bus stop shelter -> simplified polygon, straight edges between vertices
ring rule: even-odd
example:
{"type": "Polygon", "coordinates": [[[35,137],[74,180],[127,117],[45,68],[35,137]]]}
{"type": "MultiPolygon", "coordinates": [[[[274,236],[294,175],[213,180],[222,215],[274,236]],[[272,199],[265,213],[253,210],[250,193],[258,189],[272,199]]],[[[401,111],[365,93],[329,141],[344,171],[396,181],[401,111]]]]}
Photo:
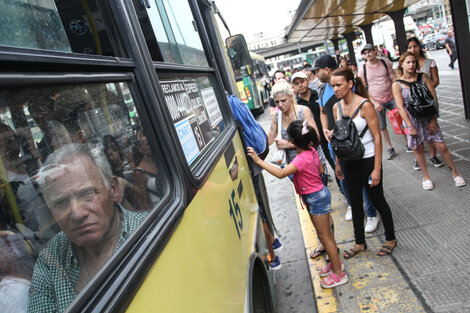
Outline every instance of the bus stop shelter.
{"type": "MultiPolygon", "coordinates": [[[[419,0],[302,0],[291,23],[288,27],[285,37],[287,43],[314,43],[329,40],[333,42],[335,49],[339,49],[338,42],[341,37],[346,39],[350,56],[354,60],[354,50],[352,42],[355,38],[355,32],[358,27],[364,31],[367,43],[373,43],[371,28],[374,21],[386,15],[390,16],[395,25],[396,36],[400,53],[406,50],[406,35],[403,18],[407,8],[419,0]]],[[[464,51],[470,51],[470,34],[469,30],[470,8],[467,1],[461,0],[449,0],[457,48],[459,56],[465,56],[464,51]]],[[[470,119],[470,70],[470,59],[458,57],[465,115],[466,119],[470,119]]]]}

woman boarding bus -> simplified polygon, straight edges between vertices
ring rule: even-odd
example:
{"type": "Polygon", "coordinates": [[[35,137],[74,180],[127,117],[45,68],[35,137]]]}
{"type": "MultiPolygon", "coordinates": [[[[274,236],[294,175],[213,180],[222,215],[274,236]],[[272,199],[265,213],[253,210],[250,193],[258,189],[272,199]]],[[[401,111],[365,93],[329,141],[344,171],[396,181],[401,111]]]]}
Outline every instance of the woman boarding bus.
{"type": "Polygon", "coordinates": [[[6,305],[16,311],[41,312],[96,312],[113,311],[146,312],[272,312],[272,273],[266,269],[269,260],[267,247],[258,213],[258,206],[242,142],[229,110],[224,91],[236,92],[225,53],[216,28],[211,3],[205,0],[175,1],[73,0],[7,2],[0,13],[0,174],[1,183],[0,249],[8,252],[8,258],[1,258],[0,285],[9,284],[18,293],[6,305]]]}

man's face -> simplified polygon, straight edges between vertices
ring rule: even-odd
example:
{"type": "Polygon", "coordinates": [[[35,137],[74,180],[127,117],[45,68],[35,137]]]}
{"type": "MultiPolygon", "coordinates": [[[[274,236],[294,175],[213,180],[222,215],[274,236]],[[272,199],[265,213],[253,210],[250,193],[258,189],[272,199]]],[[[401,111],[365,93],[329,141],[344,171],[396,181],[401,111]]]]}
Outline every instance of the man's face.
{"type": "Polygon", "coordinates": [[[308,88],[308,80],[303,78],[296,78],[293,82],[293,84],[292,84],[296,93],[301,94],[303,94],[307,92],[308,88]]]}
{"type": "Polygon", "coordinates": [[[91,247],[103,244],[102,240],[107,237],[108,232],[112,230],[112,224],[115,220],[117,210],[113,201],[117,201],[117,180],[113,180],[112,187],[107,187],[101,174],[101,172],[88,156],[82,154],[73,156],[64,163],[60,169],[54,170],[54,173],[46,177],[44,192],[47,204],[51,210],[53,215],[59,226],[73,243],[80,247],[91,247]]]}
{"type": "Polygon", "coordinates": [[[325,68],[321,68],[316,71],[318,79],[323,83],[327,83],[328,82],[330,77],[329,74],[328,70],[325,68]]]}
{"type": "Polygon", "coordinates": [[[279,72],[275,74],[274,81],[275,83],[279,81],[280,80],[285,80],[286,77],[284,73],[280,72],[279,72]]]}
{"type": "Polygon", "coordinates": [[[375,50],[366,50],[363,52],[363,56],[365,60],[370,61],[374,60],[376,58],[376,54],[377,55],[375,50]]]}

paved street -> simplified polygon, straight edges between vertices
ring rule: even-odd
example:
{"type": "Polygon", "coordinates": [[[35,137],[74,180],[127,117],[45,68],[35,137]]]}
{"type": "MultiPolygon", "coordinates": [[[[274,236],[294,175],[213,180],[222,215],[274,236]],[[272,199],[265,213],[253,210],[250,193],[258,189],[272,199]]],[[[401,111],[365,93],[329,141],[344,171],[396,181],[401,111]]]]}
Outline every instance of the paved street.
{"type": "MultiPolygon", "coordinates": [[[[384,239],[382,226],[367,238],[369,250],[357,257],[344,261],[350,280],[349,284],[332,291],[319,288],[318,270],[324,263],[323,257],[311,262],[307,256],[318,244],[307,214],[296,205],[292,184],[288,179],[278,180],[265,172],[265,176],[274,220],[282,235],[281,239],[286,249],[279,254],[283,267],[276,275],[277,312],[315,312],[315,301],[320,312],[470,312],[470,301],[468,295],[470,288],[470,263],[466,255],[470,248],[470,191],[470,186],[459,188],[454,185],[450,171],[447,166],[435,169],[428,160],[429,171],[435,187],[433,191],[426,191],[421,188],[422,173],[412,169],[413,155],[405,152],[403,138],[392,134],[392,141],[399,155],[391,161],[383,160],[385,194],[394,215],[395,228],[399,243],[391,258],[374,256],[384,239]]],[[[470,183],[470,122],[465,120],[458,71],[447,68],[448,57],[443,49],[429,53],[437,61],[440,72],[440,84],[437,89],[440,106],[439,123],[458,170],[470,183]]],[[[346,204],[334,183],[330,185],[333,196],[332,204],[336,230],[336,239],[341,250],[350,247],[353,243],[352,223],[344,220],[346,204]]],[[[264,128],[269,129],[268,111],[258,119],[264,128]]]]}

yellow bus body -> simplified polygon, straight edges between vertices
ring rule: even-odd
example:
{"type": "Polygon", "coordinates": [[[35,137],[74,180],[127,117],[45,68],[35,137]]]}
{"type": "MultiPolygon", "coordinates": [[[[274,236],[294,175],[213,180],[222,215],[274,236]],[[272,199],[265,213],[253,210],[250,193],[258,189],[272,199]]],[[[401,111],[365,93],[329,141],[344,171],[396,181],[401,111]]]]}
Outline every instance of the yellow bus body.
{"type": "Polygon", "coordinates": [[[247,286],[249,258],[254,249],[256,230],[258,219],[256,198],[242,144],[237,132],[232,142],[235,149],[235,155],[231,161],[229,168],[233,166],[236,158],[238,165],[238,177],[232,181],[225,159],[221,157],[208,179],[188,206],[180,223],[130,304],[127,311],[136,313],[149,312],[172,313],[195,312],[237,312],[244,312],[247,286]],[[240,232],[241,238],[238,237],[234,222],[229,212],[232,191],[236,192],[234,202],[238,203],[243,216],[243,228],[240,232]],[[241,181],[243,188],[240,199],[237,191],[241,181]]]}

